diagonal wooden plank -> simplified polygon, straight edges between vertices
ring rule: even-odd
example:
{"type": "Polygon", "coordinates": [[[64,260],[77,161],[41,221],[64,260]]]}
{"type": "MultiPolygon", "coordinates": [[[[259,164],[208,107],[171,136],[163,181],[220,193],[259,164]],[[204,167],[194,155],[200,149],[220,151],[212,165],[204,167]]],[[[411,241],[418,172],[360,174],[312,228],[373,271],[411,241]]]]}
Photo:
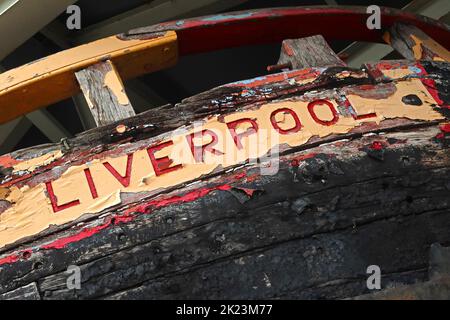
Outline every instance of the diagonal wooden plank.
{"type": "MultiPolygon", "coordinates": [[[[148,86],[138,79],[131,79],[125,83],[127,91],[134,108],[140,112],[146,111],[150,108],[165,105],[169,102],[160,96],[148,86]]],[[[68,49],[72,47],[71,42],[65,30],[65,26],[57,20],[55,20],[40,31],[45,37],[62,49],[68,49]]],[[[74,103],[84,129],[87,130],[95,127],[96,125],[84,96],[81,93],[72,97],[73,103],[74,103]]]]}
{"type": "MultiPolygon", "coordinates": [[[[359,67],[366,62],[379,60],[383,58],[393,51],[392,47],[386,44],[357,42],[354,42],[338,53],[348,55],[346,61],[349,66],[354,67],[359,67]]],[[[450,2],[446,0],[414,0],[402,9],[405,11],[423,15],[435,19],[439,19],[445,15],[450,9],[450,2]]]]}
{"type": "Polygon", "coordinates": [[[347,65],[334,53],[322,35],[316,35],[314,36],[297,39],[290,39],[282,41],[282,47],[280,57],[277,64],[280,66],[286,65],[293,69],[300,69],[314,67],[343,66],[347,65]]]}
{"type": "Polygon", "coordinates": [[[421,60],[423,59],[439,61],[450,61],[450,52],[417,27],[405,24],[399,23],[392,26],[384,35],[385,41],[404,57],[410,60],[421,60]]]}
{"type": "Polygon", "coordinates": [[[131,117],[135,115],[134,110],[126,93],[121,79],[115,67],[112,62],[110,60],[99,63],[76,73],[76,76],[95,121],[98,127],[109,124],[119,120],[131,117]]]}
{"type": "Polygon", "coordinates": [[[172,30],[157,37],[138,39],[126,39],[115,36],[107,38],[85,45],[60,52],[45,58],[12,70],[0,74],[0,123],[4,123],[17,117],[53,103],[66,99],[79,92],[80,89],[76,81],[74,73],[105,59],[109,59],[114,62],[123,79],[135,77],[147,73],[163,69],[176,63],[178,55],[177,44],[177,36],[172,30]]]}

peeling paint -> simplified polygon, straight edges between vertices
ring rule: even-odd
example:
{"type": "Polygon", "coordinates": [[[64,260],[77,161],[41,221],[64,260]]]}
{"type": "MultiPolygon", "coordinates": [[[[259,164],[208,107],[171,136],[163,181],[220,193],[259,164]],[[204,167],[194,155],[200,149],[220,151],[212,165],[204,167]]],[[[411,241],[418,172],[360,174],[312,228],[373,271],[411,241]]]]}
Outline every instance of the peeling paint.
{"type": "Polygon", "coordinates": [[[434,54],[432,58],[435,61],[445,61],[450,62],[450,52],[436,42],[430,38],[426,38],[422,39],[413,34],[409,35],[415,44],[412,48],[413,53],[416,60],[425,59],[424,48],[429,49],[434,54]]]}
{"type": "Polygon", "coordinates": [[[110,71],[105,75],[104,83],[105,85],[117,99],[118,103],[125,106],[126,105],[130,105],[130,102],[127,95],[124,90],[124,86],[121,80],[116,71],[114,69],[110,71]]]}
{"type": "MultiPolygon", "coordinates": [[[[149,157],[150,145],[130,154],[95,159],[86,164],[71,167],[49,186],[47,182],[34,187],[12,188],[6,200],[14,204],[0,215],[0,245],[5,245],[46,230],[50,225],[61,225],[72,221],[87,213],[98,213],[121,203],[120,193],[155,192],[197,179],[203,175],[211,174],[218,168],[226,168],[266,155],[269,150],[280,145],[292,147],[303,145],[313,137],[325,137],[329,135],[346,133],[366,122],[374,122],[378,124],[385,119],[405,118],[428,121],[444,118],[431,107],[435,102],[418,78],[396,83],[396,93],[375,99],[369,99],[353,94],[346,96],[353,110],[353,116],[339,116],[338,102],[320,99],[312,101],[285,101],[269,103],[226,115],[206,118],[202,129],[217,135],[216,148],[219,152],[205,152],[201,160],[194,157],[189,147],[187,138],[195,133],[196,129],[186,127],[184,132],[172,136],[170,140],[160,138],[164,150],[157,150],[153,155],[154,159],[159,158],[156,167],[149,157]],[[253,119],[258,126],[258,134],[240,137],[242,148],[237,148],[235,136],[230,135],[229,123],[239,123],[244,119],[253,119]],[[402,102],[402,97],[414,91],[425,104],[419,108],[412,108],[402,102]],[[86,173],[87,168],[94,182],[88,183],[86,173]],[[72,186],[77,186],[75,193],[72,186]]],[[[245,128],[236,127],[236,133],[240,135],[245,128]]],[[[248,127],[250,120],[243,120],[248,127]]]]}
{"type": "Polygon", "coordinates": [[[252,12],[245,12],[247,13],[223,14],[219,14],[211,16],[210,16],[203,18],[199,18],[203,21],[217,21],[215,22],[222,21],[232,19],[242,19],[250,17],[251,17],[255,14],[252,12]]]}
{"type": "MultiPolygon", "coordinates": [[[[110,37],[57,53],[35,62],[0,74],[0,123],[6,122],[18,116],[32,111],[38,108],[67,98],[79,92],[79,87],[74,79],[74,73],[102,61],[106,58],[118,64],[118,69],[122,71],[121,77],[127,78],[157,70],[174,64],[178,56],[177,50],[164,51],[157,48],[176,47],[177,38],[175,32],[167,32],[161,37],[143,40],[139,39],[123,40],[114,35],[110,37]],[[133,55],[132,64],[124,68],[123,64],[127,61],[125,57],[133,55]],[[147,60],[152,56],[153,64],[149,65],[147,60]],[[11,81],[11,76],[14,76],[14,81],[11,81]]],[[[123,95],[117,92],[119,98],[123,103],[123,95]]]]}
{"type": "Polygon", "coordinates": [[[45,166],[63,157],[63,154],[60,149],[55,151],[51,152],[35,158],[18,162],[16,162],[13,166],[13,173],[22,172],[32,173],[34,171],[39,167],[45,166]]]}

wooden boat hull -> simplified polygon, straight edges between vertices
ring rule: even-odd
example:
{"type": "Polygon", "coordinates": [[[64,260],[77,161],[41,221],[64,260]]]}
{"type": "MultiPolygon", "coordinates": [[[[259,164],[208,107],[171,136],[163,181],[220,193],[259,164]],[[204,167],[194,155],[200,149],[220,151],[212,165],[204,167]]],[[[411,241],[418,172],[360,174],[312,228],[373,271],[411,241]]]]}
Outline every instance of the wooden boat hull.
{"type": "MultiPolygon", "coordinates": [[[[0,157],[0,299],[249,299],[394,298],[449,297],[447,265],[450,253],[439,245],[450,244],[450,122],[450,66],[445,49],[420,34],[421,45],[412,51],[421,59],[369,63],[358,69],[348,68],[319,37],[284,41],[278,69],[291,65],[292,70],[224,85],[184,100],[175,106],[167,105],[130,117],[133,110],[121,87],[120,73],[110,59],[80,71],[66,70],[72,79],[76,78],[92,109],[109,110],[107,115],[116,116],[115,110],[124,111],[126,118],[115,121],[94,113],[99,127],[58,143],[21,150],[0,157]],[[383,289],[416,283],[413,287],[383,291],[376,297],[367,285],[368,267],[374,265],[380,267],[383,289]],[[322,45],[321,54],[298,57],[303,47],[322,45]],[[80,286],[70,286],[71,270],[79,270],[80,286]]],[[[176,47],[173,23],[167,23],[141,32],[168,32],[170,45],[176,47]]],[[[186,38],[199,31],[191,20],[178,34],[183,52],[186,38]]],[[[389,40],[399,51],[406,50],[394,32],[389,40]]],[[[211,22],[214,28],[226,28],[220,22],[211,22]]],[[[241,16],[245,25],[253,21],[241,16]]],[[[264,20],[269,13],[261,10],[264,20]]]]}
{"type": "MultiPolygon", "coordinates": [[[[0,262],[1,291],[8,292],[35,284],[41,298],[340,298],[367,293],[365,272],[368,265],[377,264],[386,275],[382,280],[385,285],[396,282],[409,283],[426,280],[427,253],[432,243],[448,243],[449,212],[449,180],[448,125],[443,124],[448,113],[445,89],[448,80],[436,80],[430,89],[428,79],[445,79],[449,67],[447,63],[426,61],[414,64],[415,68],[429,71],[413,80],[403,75],[415,69],[407,63],[377,64],[364,76],[349,70],[347,79],[339,84],[334,77],[346,68],[329,73],[325,70],[313,80],[325,85],[320,98],[333,100],[336,93],[326,89],[331,83],[337,90],[368,90],[363,94],[371,96],[388,92],[387,98],[396,94],[386,89],[386,82],[369,86],[366,81],[375,81],[376,71],[391,75],[391,86],[416,81],[428,83],[428,97],[440,98],[440,105],[430,100],[419,106],[404,104],[409,108],[430,108],[440,120],[416,120],[398,117],[382,120],[378,126],[368,120],[347,132],[315,137],[297,147],[280,149],[279,170],[273,175],[262,175],[260,164],[252,162],[217,169],[196,179],[156,192],[132,194],[123,189],[121,203],[105,209],[97,214],[83,215],[71,222],[50,225],[38,234],[30,234],[12,244],[4,242],[6,252],[0,262]],[[83,274],[81,290],[68,290],[66,268],[71,265],[80,265],[83,274]]],[[[213,102],[221,97],[232,97],[233,101],[222,114],[245,114],[245,110],[256,110],[274,102],[290,107],[294,101],[313,100],[303,89],[311,84],[296,73],[295,82],[274,77],[227,85],[187,100],[173,109],[154,110],[121,122],[129,131],[117,132],[118,124],[87,132],[65,143],[70,147],[62,152],[64,156],[32,169],[32,158],[54,153],[61,145],[41,146],[2,157],[3,186],[38,186],[47,181],[55,181],[66,169],[98,159],[122,158],[115,164],[122,178],[126,155],[168,138],[167,132],[182,125],[218,112],[213,102]],[[255,93],[241,106],[238,102],[243,92],[252,89],[255,93]],[[277,88],[272,97],[263,94],[269,87],[277,88]],[[30,166],[27,170],[15,171],[22,163],[30,166]],[[184,110],[184,118],[174,117],[180,110],[184,110]]],[[[102,183],[97,180],[97,192],[101,193],[102,183]]],[[[52,191],[62,194],[61,184],[52,191]]]]}

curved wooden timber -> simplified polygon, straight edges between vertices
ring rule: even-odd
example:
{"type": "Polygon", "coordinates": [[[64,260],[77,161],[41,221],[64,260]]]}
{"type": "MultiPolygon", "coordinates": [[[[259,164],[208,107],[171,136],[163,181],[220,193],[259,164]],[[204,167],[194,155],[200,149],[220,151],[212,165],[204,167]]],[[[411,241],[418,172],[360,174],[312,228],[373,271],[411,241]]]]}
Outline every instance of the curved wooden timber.
{"type": "MultiPolygon", "coordinates": [[[[421,60],[401,60],[367,63],[359,69],[348,68],[331,50],[321,36],[284,40],[278,64],[270,68],[281,72],[223,85],[184,100],[174,106],[167,105],[90,130],[56,144],[38,146],[0,156],[0,299],[30,298],[41,299],[120,299],[139,298],[156,299],[367,298],[450,297],[449,250],[441,247],[450,244],[450,94],[450,65],[445,47],[436,43],[411,24],[407,27],[395,25],[378,33],[405,55],[411,54],[421,60]],[[382,289],[396,287],[368,297],[367,268],[370,264],[379,266],[382,273],[382,289]],[[69,266],[80,267],[81,284],[75,288],[68,285],[69,266]]],[[[183,54],[190,50],[180,39],[194,39],[197,32],[209,34],[209,28],[225,31],[229,14],[218,18],[203,18],[161,25],[121,36],[127,38],[163,32],[165,39],[183,54]],[[205,21],[204,27],[193,21],[205,21]]],[[[262,10],[255,16],[248,13],[232,14],[244,27],[241,32],[258,34],[260,17],[276,12],[266,23],[284,16],[297,16],[307,9],[290,9],[284,14],[277,11],[262,10]]],[[[95,64],[77,74],[77,79],[85,79],[102,69],[101,77],[115,70],[116,61],[112,58],[100,66],[95,64]]],[[[224,37],[224,43],[207,43],[208,50],[219,45],[229,46],[232,38],[224,37]]],[[[83,81],[84,92],[92,89],[83,81]]],[[[155,42],[153,48],[164,49],[155,42]]]]}
{"type": "Polygon", "coordinates": [[[449,181],[450,176],[448,108],[449,63],[428,61],[416,62],[396,61],[367,65],[367,71],[336,67],[299,70],[229,84],[190,98],[175,106],[165,106],[105,127],[86,132],[61,144],[39,146],[1,157],[0,238],[3,254],[0,260],[0,292],[6,292],[34,285],[42,298],[95,298],[102,297],[193,298],[346,297],[366,293],[364,271],[369,264],[378,264],[387,274],[384,284],[397,281],[405,283],[426,279],[423,269],[431,242],[449,243],[450,216],[449,181]],[[85,276],[80,290],[66,289],[66,267],[79,264],[85,276]],[[279,161],[275,154],[266,152],[278,145],[279,161]],[[266,285],[264,273],[271,285],[266,285]]]}
{"type": "MultiPolygon", "coordinates": [[[[102,61],[111,60],[124,80],[172,66],[176,63],[178,54],[183,55],[245,45],[279,42],[285,39],[303,37],[320,34],[329,40],[340,39],[349,39],[357,41],[383,42],[383,30],[370,30],[365,26],[368,15],[365,7],[318,7],[308,8],[286,8],[246,11],[171,22],[149,27],[132,30],[124,34],[110,37],[55,54],[24,66],[0,74],[0,124],[37,109],[73,96],[80,90],[74,73],[102,61]],[[300,20],[303,28],[298,28],[300,20]]],[[[382,8],[383,27],[390,28],[394,23],[403,22],[417,27],[433,37],[437,42],[450,49],[449,31],[448,26],[428,18],[393,9],[382,8]]]]}

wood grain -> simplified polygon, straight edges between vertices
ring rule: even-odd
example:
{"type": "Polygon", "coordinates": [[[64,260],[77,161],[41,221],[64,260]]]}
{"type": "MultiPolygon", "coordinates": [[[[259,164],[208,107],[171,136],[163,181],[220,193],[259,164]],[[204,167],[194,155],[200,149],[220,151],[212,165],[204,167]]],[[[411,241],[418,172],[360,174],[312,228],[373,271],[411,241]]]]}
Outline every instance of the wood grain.
{"type": "Polygon", "coordinates": [[[131,117],[136,115],[134,110],[126,94],[121,78],[112,62],[108,60],[89,67],[83,70],[76,72],[76,77],[80,85],[82,91],[86,99],[97,126],[103,126],[124,119],[131,117]]]}
{"type": "MultiPolygon", "coordinates": [[[[122,204],[97,215],[86,215],[83,219],[45,232],[5,248],[0,258],[0,294],[9,293],[35,283],[41,299],[118,299],[137,298],[160,299],[193,299],[346,298],[368,294],[366,267],[372,264],[380,265],[383,276],[383,288],[399,284],[426,283],[429,279],[428,271],[430,246],[435,243],[448,244],[450,223],[450,160],[449,155],[450,137],[443,122],[448,121],[448,63],[425,61],[394,63],[384,62],[371,66],[368,74],[339,66],[321,70],[296,71],[225,85],[185,100],[176,106],[167,106],[86,132],[61,144],[38,146],[0,157],[1,187],[34,185],[56,177],[75,165],[103,157],[104,152],[110,155],[126,154],[178,128],[209,116],[257,108],[261,104],[320,98],[334,99],[349,94],[367,95],[376,102],[392,95],[392,84],[408,82],[411,70],[422,70],[413,76],[426,84],[438,101],[435,107],[447,120],[441,121],[414,121],[402,118],[368,124],[348,133],[313,138],[299,148],[281,148],[277,175],[262,175],[261,170],[267,161],[243,163],[230,168],[222,168],[191,182],[164,189],[158,194],[123,194],[122,204]],[[14,172],[14,166],[59,151],[64,150],[63,158],[36,167],[33,172],[14,172]],[[70,290],[66,288],[67,268],[70,264],[80,266],[82,278],[81,290],[70,290]],[[115,131],[119,123],[130,129],[122,133],[115,131]]],[[[407,105],[411,108],[422,108],[416,105],[407,105]]]]}
{"type": "Polygon", "coordinates": [[[432,36],[428,35],[424,32],[415,26],[401,23],[397,23],[391,26],[384,36],[385,41],[404,57],[410,60],[421,60],[450,61],[450,52],[441,44],[432,39],[432,36]]]}
{"type": "Polygon", "coordinates": [[[324,36],[318,35],[297,39],[292,39],[284,40],[282,43],[281,53],[278,61],[278,65],[282,65],[289,64],[292,69],[300,69],[314,67],[344,66],[346,65],[334,52],[323,37],[324,36]]]}

